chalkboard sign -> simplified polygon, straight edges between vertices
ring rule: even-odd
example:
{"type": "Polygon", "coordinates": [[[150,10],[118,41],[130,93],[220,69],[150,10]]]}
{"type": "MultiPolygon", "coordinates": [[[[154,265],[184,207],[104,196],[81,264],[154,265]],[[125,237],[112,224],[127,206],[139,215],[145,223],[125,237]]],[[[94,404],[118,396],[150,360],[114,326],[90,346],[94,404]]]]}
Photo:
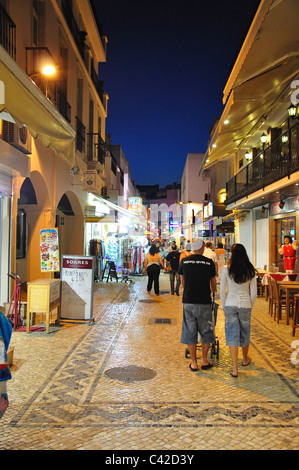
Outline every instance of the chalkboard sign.
{"type": "Polygon", "coordinates": [[[63,255],[61,262],[62,269],[61,274],[61,319],[78,320],[91,320],[93,313],[93,293],[94,271],[94,258],[91,256],[83,256],[63,255]]]}

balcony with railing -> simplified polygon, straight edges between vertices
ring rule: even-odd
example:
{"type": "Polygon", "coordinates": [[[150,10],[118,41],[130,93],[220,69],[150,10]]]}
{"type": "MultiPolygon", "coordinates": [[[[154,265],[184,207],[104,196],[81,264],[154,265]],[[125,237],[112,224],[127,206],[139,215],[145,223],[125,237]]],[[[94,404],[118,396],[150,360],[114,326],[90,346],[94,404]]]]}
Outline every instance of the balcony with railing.
{"type": "Polygon", "coordinates": [[[16,59],[16,26],[6,11],[0,3],[0,42],[1,46],[5,49],[14,60],[16,59]]]}
{"type": "Polygon", "coordinates": [[[80,151],[80,152],[84,154],[85,152],[85,127],[82,122],[77,116],[76,119],[76,149],[80,151]]]}
{"type": "Polygon", "coordinates": [[[105,151],[106,145],[104,141],[99,133],[87,133],[87,161],[92,162],[99,162],[102,164],[106,163],[105,162],[105,151]]]}
{"type": "Polygon", "coordinates": [[[84,62],[85,56],[85,39],[86,35],[87,34],[82,31],[80,31],[75,18],[74,17],[70,3],[66,0],[62,0],[62,12],[67,23],[70,31],[78,49],[81,56],[84,62]]]}
{"type": "Polygon", "coordinates": [[[248,165],[239,172],[230,180],[226,183],[227,198],[225,203],[228,205],[261,189],[285,177],[290,177],[291,174],[299,170],[299,122],[297,122],[285,132],[275,141],[268,147],[263,149],[248,165]]]}
{"type": "Polygon", "coordinates": [[[63,76],[62,71],[57,71],[60,79],[47,77],[43,74],[42,70],[45,65],[54,64],[54,59],[47,47],[26,47],[26,73],[57,109],[68,122],[71,123],[71,107],[67,100],[66,93],[67,87],[67,83],[63,76]]]}
{"type": "MultiPolygon", "coordinates": [[[[105,107],[104,99],[103,82],[98,79],[98,76],[93,66],[94,65],[89,66],[89,55],[85,54],[86,46],[85,41],[87,34],[85,31],[81,31],[78,26],[77,22],[73,14],[72,8],[68,0],[62,0],[62,12],[64,16],[72,36],[75,42],[81,57],[88,71],[90,67],[90,70],[90,76],[95,87],[99,97],[104,107],[105,107]]],[[[106,49],[106,44],[103,37],[101,30],[101,25],[96,21],[101,40],[104,50],[106,49]]]]}
{"type": "Polygon", "coordinates": [[[103,84],[104,82],[99,80],[98,76],[96,72],[92,66],[91,71],[91,78],[94,85],[100,98],[103,105],[104,105],[104,97],[103,84]]]}

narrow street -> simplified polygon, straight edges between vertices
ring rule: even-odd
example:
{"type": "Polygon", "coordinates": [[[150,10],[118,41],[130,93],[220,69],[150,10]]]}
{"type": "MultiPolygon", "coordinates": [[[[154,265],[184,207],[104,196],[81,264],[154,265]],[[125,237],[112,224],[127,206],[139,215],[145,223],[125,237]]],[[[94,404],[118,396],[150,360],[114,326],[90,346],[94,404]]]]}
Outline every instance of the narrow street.
{"type": "Polygon", "coordinates": [[[0,422],[0,450],[212,450],[299,450],[298,423],[299,396],[298,379],[298,366],[291,362],[292,342],[299,339],[299,333],[292,337],[291,325],[286,325],[284,318],[278,325],[268,314],[268,302],[263,298],[258,298],[253,311],[252,326],[251,364],[247,367],[240,366],[239,376],[236,380],[229,375],[231,365],[228,349],[225,345],[223,312],[219,309],[216,328],[216,334],[220,344],[219,359],[213,357],[214,368],[193,374],[189,368],[189,359],[185,357],[185,346],[180,343],[182,308],[182,297],[170,296],[167,274],[161,274],[160,279],[161,296],[157,297],[146,293],[146,278],[135,276],[131,285],[121,282],[95,283],[94,300],[94,324],[71,323],[51,324],[50,332],[13,332],[11,343],[15,348],[11,380],[8,385],[10,405],[0,422]]]}

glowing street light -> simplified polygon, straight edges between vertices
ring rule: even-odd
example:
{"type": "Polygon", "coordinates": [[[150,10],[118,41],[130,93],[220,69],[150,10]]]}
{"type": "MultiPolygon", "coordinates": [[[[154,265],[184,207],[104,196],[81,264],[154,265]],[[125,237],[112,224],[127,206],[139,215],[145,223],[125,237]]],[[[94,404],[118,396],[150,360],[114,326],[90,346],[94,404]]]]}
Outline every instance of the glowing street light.
{"type": "Polygon", "coordinates": [[[52,65],[47,65],[43,68],[42,73],[47,76],[51,76],[51,75],[55,74],[56,70],[54,66],[52,65]]]}

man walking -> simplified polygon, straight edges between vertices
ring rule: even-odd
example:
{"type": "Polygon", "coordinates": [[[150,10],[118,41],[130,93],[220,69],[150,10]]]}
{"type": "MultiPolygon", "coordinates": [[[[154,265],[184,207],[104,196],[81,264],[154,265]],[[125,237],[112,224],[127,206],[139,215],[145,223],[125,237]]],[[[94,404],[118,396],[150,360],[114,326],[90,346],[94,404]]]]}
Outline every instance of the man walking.
{"type": "Polygon", "coordinates": [[[206,241],[204,250],[203,255],[204,256],[208,258],[212,259],[215,265],[216,271],[216,278],[218,275],[218,269],[217,256],[215,252],[214,252],[212,248],[213,246],[211,242],[207,242],[206,241]]]}
{"type": "Polygon", "coordinates": [[[180,253],[178,252],[176,244],[172,244],[172,251],[168,253],[168,254],[165,259],[166,259],[167,265],[170,264],[171,271],[170,269],[169,273],[170,285],[171,290],[171,294],[174,295],[174,291],[175,291],[177,296],[179,295],[180,281],[180,276],[178,273],[179,263],[180,257],[180,253]]]}
{"type": "Polygon", "coordinates": [[[212,320],[212,314],[211,291],[216,292],[216,271],[214,262],[210,259],[203,256],[204,247],[204,243],[202,239],[197,239],[191,245],[193,253],[189,256],[183,259],[179,267],[179,271],[183,292],[183,317],[181,343],[188,345],[190,353],[191,361],[190,368],[192,372],[196,372],[198,369],[196,353],[199,332],[202,346],[202,359],[201,370],[207,370],[213,366],[208,360],[208,353],[210,345],[214,340],[212,320]]]}

